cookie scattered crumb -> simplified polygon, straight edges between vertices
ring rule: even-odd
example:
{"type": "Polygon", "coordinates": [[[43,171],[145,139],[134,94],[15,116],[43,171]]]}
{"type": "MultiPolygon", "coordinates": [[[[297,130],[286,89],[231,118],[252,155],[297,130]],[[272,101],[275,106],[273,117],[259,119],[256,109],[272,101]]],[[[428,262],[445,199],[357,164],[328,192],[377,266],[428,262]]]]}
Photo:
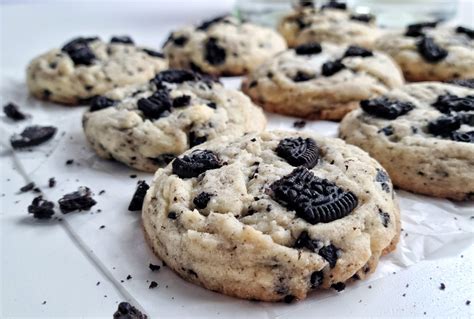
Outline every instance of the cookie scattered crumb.
{"type": "Polygon", "coordinates": [[[43,199],[42,196],[37,196],[39,197],[34,198],[32,202],[28,207],[28,213],[33,214],[34,218],[41,219],[50,219],[54,214],[54,203],[43,199]]]}
{"type": "Polygon", "coordinates": [[[61,212],[65,214],[78,210],[80,211],[84,210],[88,210],[97,203],[91,196],[92,194],[89,188],[84,186],[80,186],[77,191],[70,193],[66,194],[58,201],[61,212]]]}
{"type": "Polygon", "coordinates": [[[74,161],[73,159],[69,159],[64,163],[67,165],[71,165],[75,162],[74,161]]]}
{"type": "Polygon", "coordinates": [[[34,189],[35,187],[35,183],[33,182],[31,182],[26,185],[20,188],[20,193],[22,193],[30,191],[34,189]]]}
{"type": "Polygon", "coordinates": [[[3,107],[3,111],[7,117],[15,121],[19,121],[23,120],[27,118],[27,115],[23,113],[19,110],[19,106],[11,102],[10,102],[3,107]]]}
{"type": "Polygon", "coordinates": [[[305,127],[306,125],[306,121],[300,120],[299,121],[295,121],[293,124],[293,127],[296,128],[300,129],[305,127]]]}
{"type": "Polygon", "coordinates": [[[57,128],[52,126],[41,126],[36,125],[32,126],[28,126],[19,134],[15,134],[11,136],[10,140],[11,146],[15,149],[36,146],[44,143],[51,139],[57,132],[57,128]]]}
{"type": "Polygon", "coordinates": [[[147,319],[148,317],[141,312],[136,308],[127,302],[121,302],[118,306],[118,310],[114,313],[113,318],[116,319],[147,319]]]}
{"type": "Polygon", "coordinates": [[[158,283],[154,281],[151,281],[150,286],[149,284],[149,289],[153,289],[157,287],[158,285],[158,283]]]}
{"type": "Polygon", "coordinates": [[[129,274],[126,278],[126,280],[128,280],[132,279],[132,276],[129,274]]]}
{"type": "Polygon", "coordinates": [[[161,267],[159,265],[155,265],[151,263],[149,265],[149,269],[152,271],[156,271],[160,270],[161,267]]]}
{"type": "Polygon", "coordinates": [[[48,184],[49,188],[53,188],[56,184],[56,181],[54,177],[52,177],[48,180],[48,184]]]}
{"type": "Polygon", "coordinates": [[[445,290],[446,287],[444,283],[441,283],[439,289],[441,290],[445,290]]]}
{"type": "Polygon", "coordinates": [[[137,183],[137,187],[128,208],[129,211],[138,211],[142,209],[144,198],[148,189],[149,189],[149,185],[143,180],[139,180],[137,183]]]}

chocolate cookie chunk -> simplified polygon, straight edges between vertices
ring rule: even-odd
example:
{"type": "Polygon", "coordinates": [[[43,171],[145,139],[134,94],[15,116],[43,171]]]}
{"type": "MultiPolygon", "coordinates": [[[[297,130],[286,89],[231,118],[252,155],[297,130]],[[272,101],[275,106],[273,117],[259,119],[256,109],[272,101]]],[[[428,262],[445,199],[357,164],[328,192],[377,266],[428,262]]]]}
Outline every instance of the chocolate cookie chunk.
{"type": "Polygon", "coordinates": [[[10,138],[10,142],[13,148],[22,148],[40,145],[51,139],[57,132],[57,128],[52,126],[41,126],[35,125],[33,126],[29,126],[24,129],[20,134],[15,134],[10,138]]]}

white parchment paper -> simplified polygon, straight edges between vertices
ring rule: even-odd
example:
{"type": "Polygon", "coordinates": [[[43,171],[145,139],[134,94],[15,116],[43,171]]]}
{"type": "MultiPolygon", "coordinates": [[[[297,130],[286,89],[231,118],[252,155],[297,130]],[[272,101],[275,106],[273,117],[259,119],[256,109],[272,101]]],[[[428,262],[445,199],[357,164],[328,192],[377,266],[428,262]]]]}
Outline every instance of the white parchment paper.
{"type": "MultiPolygon", "coordinates": [[[[225,313],[225,317],[248,316],[255,318],[278,317],[296,309],[308,308],[327,298],[334,298],[338,294],[332,291],[316,292],[304,301],[292,306],[290,311],[286,305],[249,302],[224,296],[187,283],[164,266],[159,272],[151,272],[148,268],[149,262],[162,265],[144,243],[139,214],[128,212],[127,208],[138,179],[152,180],[152,174],[138,173],[118,163],[99,159],[88,146],[82,132],[81,117],[86,107],[69,108],[35,100],[28,96],[22,76],[3,74],[0,90],[1,104],[11,101],[18,103],[24,111],[33,116],[26,121],[15,123],[4,117],[0,118],[0,139],[3,153],[15,159],[17,173],[23,175],[25,183],[33,181],[40,187],[47,199],[57,201],[64,193],[76,190],[78,186],[87,186],[93,190],[98,204],[89,212],[75,213],[63,216],[58,213],[62,221],[55,220],[48,222],[51,227],[63,227],[69,233],[71,238],[97,268],[106,275],[123,297],[138,306],[153,317],[212,317],[225,313]],[[9,136],[30,124],[53,125],[58,127],[58,133],[53,140],[30,151],[11,151],[8,140],[9,136]],[[57,184],[55,188],[47,188],[49,177],[55,177],[57,184]],[[148,287],[152,280],[158,282],[158,288],[151,291],[148,287]],[[73,165],[64,165],[67,159],[74,159],[73,165]],[[134,280],[125,280],[130,273],[134,280]],[[130,178],[131,173],[139,176],[134,179],[130,178]],[[105,194],[97,195],[101,190],[105,190],[105,194]]],[[[417,195],[397,190],[402,214],[402,232],[397,251],[381,259],[377,271],[367,280],[372,281],[402,270],[420,261],[457,256],[473,242],[474,202],[459,203],[417,195]]],[[[323,135],[336,136],[338,123],[323,121],[308,121],[303,130],[316,132],[323,135]]],[[[283,129],[294,130],[293,123],[296,119],[268,113],[269,124],[267,129],[283,129]]],[[[224,79],[226,87],[239,87],[240,78],[224,79]]],[[[32,228],[39,222],[27,217],[26,213],[18,216],[19,221],[27,219],[32,228]]],[[[345,289],[350,289],[363,283],[356,283],[345,289]]]]}

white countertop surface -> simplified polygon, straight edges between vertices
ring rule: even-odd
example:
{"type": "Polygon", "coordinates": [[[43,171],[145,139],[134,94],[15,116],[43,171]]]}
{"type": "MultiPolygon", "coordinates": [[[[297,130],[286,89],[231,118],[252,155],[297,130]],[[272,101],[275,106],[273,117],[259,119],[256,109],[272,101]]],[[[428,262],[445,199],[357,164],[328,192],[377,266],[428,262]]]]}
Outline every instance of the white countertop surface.
{"type": "MultiPolygon", "coordinates": [[[[137,181],[128,176],[137,173],[121,165],[99,160],[87,146],[81,132],[80,121],[83,108],[67,108],[37,101],[28,96],[24,83],[24,69],[31,58],[78,35],[98,35],[106,39],[113,34],[130,34],[138,44],[159,47],[171,29],[186,23],[194,22],[230,11],[234,2],[229,0],[211,1],[30,1],[5,1],[0,6],[0,56],[1,64],[0,101],[2,105],[12,100],[34,117],[24,123],[15,124],[0,116],[0,241],[1,269],[0,314],[2,318],[39,317],[49,318],[82,317],[111,318],[119,302],[126,300],[141,306],[152,318],[237,318],[241,317],[264,318],[373,317],[399,316],[406,317],[474,317],[474,304],[466,305],[467,300],[474,301],[474,248],[473,229],[474,203],[455,204],[399,191],[405,230],[395,258],[380,261],[380,270],[369,281],[350,286],[343,293],[328,292],[313,294],[305,301],[289,305],[248,302],[227,297],[207,291],[186,282],[165,268],[153,273],[147,270],[148,263],[162,264],[151,253],[144,243],[138,214],[129,213],[126,209],[137,181]],[[104,188],[106,194],[94,196],[99,203],[89,213],[68,214],[61,222],[40,223],[27,215],[27,208],[35,193],[17,194],[19,188],[31,181],[36,182],[48,199],[56,201],[62,194],[72,191],[80,185],[87,185],[97,193],[104,188]],[[12,152],[8,145],[9,135],[32,123],[57,125],[60,131],[53,141],[39,147],[33,152],[12,152]],[[58,186],[50,189],[46,186],[49,177],[55,176],[58,186]],[[158,289],[147,289],[151,279],[159,283],[158,289]],[[75,165],[65,166],[65,160],[75,158],[75,165]],[[446,290],[438,289],[441,283],[445,284],[446,290]],[[133,278],[129,280],[124,279],[130,274],[133,278]]],[[[458,20],[472,27],[474,19],[474,0],[464,0],[458,20]]],[[[326,122],[311,122],[304,128],[328,135],[335,135],[337,124],[326,122]]],[[[294,119],[270,116],[270,128],[290,128],[294,119]]],[[[237,87],[239,79],[229,79],[224,84],[237,87]]],[[[138,173],[140,179],[151,180],[151,174],[138,173]]]]}

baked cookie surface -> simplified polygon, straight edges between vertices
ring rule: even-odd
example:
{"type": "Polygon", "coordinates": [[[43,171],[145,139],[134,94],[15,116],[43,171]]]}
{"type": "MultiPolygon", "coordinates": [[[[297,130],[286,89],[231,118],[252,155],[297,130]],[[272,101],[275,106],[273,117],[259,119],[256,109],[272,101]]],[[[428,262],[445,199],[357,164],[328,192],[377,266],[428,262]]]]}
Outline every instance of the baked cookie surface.
{"type": "Polygon", "coordinates": [[[290,301],[304,298],[314,288],[344,289],[345,282],[355,279],[362,279],[374,271],[381,256],[395,249],[400,229],[399,210],[390,180],[380,165],[363,151],[338,139],[322,137],[312,134],[279,131],[250,134],[239,138],[214,140],[190,150],[163,169],[158,170],[144,200],[142,218],[146,237],[154,252],[171,268],[188,281],[225,294],[242,298],[270,301],[290,301]]]}
{"type": "Polygon", "coordinates": [[[101,41],[98,37],[76,38],[67,43],[60,49],[53,49],[37,57],[31,61],[27,69],[27,83],[30,93],[40,99],[71,105],[83,104],[93,97],[104,93],[112,89],[126,85],[144,83],[151,79],[156,73],[167,68],[168,64],[161,53],[148,49],[135,46],[132,39],[127,36],[116,36],[108,43],[101,41]]]}
{"type": "Polygon", "coordinates": [[[339,44],[354,44],[369,48],[372,47],[376,39],[380,36],[381,32],[375,25],[375,17],[371,15],[354,13],[348,10],[343,6],[337,8],[334,6],[320,9],[316,9],[310,6],[298,7],[292,12],[282,18],[278,25],[278,30],[284,37],[289,47],[293,47],[310,42],[327,42],[339,44]]]}
{"type": "Polygon", "coordinates": [[[350,45],[339,46],[327,43],[321,44],[312,42],[280,53],[249,74],[242,82],[242,90],[251,97],[254,102],[272,112],[312,119],[340,120],[344,115],[358,106],[360,100],[366,99],[381,94],[404,83],[403,77],[398,67],[390,57],[383,53],[368,50],[361,47],[350,45]]]}
{"type": "Polygon", "coordinates": [[[375,44],[376,49],[383,51],[392,56],[400,66],[404,73],[406,79],[410,81],[443,81],[455,79],[463,79],[474,78],[474,30],[461,27],[445,27],[439,26],[435,23],[420,23],[409,25],[406,29],[400,32],[394,32],[388,33],[378,39],[375,44]]]}
{"type": "Polygon", "coordinates": [[[163,51],[169,60],[171,67],[189,69],[208,74],[228,76],[245,74],[270,57],[287,48],[284,39],[272,29],[245,22],[241,23],[238,19],[230,16],[225,16],[206,21],[197,27],[189,26],[172,32],[163,47],[163,51]]]}
{"type": "Polygon", "coordinates": [[[406,190],[428,195],[458,200],[474,200],[474,89],[435,82],[410,84],[394,90],[380,98],[361,102],[362,108],[349,113],[340,124],[340,136],[348,142],[359,146],[380,162],[390,175],[395,185],[406,190]]]}
{"type": "Polygon", "coordinates": [[[83,115],[83,124],[85,135],[98,155],[105,158],[112,158],[139,170],[154,172],[157,168],[165,165],[175,157],[189,148],[221,135],[240,135],[246,132],[261,131],[265,128],[266,120],[261,109],[256,106],[241,92],[225,88],[220,84],[190,71],[180,70],[168,70],[157,74],[155,78],[147,84],[119,88],[93,100],[89,111],[83,115]]]}

